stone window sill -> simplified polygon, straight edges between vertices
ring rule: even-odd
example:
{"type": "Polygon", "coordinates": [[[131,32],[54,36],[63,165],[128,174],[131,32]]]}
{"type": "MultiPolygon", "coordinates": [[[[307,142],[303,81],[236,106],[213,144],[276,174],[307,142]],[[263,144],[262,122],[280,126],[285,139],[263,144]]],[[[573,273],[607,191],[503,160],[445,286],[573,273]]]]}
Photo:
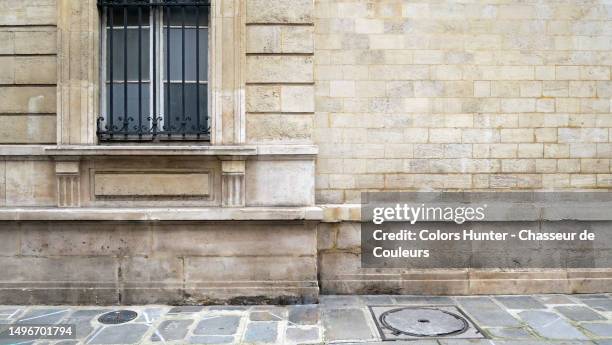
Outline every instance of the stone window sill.
{"type": "Polygon", "coordinates": [[[55,208],[51,207],[47,208],[30,207],[16,208],[0,208],[0,221],[68,221],[77,219],[84,221],[274,221],[283,220],[290,221],[294,220],[319,221],[324,217],[320,207],[312,207],[258,207],[224,208],[215,207],[203,208],[194,207],[190,208],[55,208]]]}
{"type": "Polygon", "coordinates": [[[245,156],[243,157],[264,155],[279,156],[288,155],[313,156],[318,153],[317,147],[312,145],[234,145],[230,146],[216,145],[118,145],[63,145],[61,146],[45,146],[43,149],[44,154],[52,156],[165,156],[245,156]]]}

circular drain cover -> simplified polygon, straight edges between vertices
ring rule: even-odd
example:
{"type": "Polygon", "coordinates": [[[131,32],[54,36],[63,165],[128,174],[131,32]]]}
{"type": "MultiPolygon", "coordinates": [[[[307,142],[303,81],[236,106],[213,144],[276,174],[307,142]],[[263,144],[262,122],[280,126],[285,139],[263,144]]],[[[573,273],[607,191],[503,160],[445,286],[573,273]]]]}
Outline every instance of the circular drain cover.
{"type": "Polygon", "coordinates": [[[120,311],[115,311],[104,314],[99,317],[98,321],[103,324],[120,324],[128,322],[136,318],[138,314],[134,311],[130,310],[118,310],[120,311]]]}
{"type": "Polygon", "coordinates": [[[436,337],[456,335],[463,333],[468,330],[469,326],[468,322],[461,316],[447,311],[430,308],[399,308],[386,311],[380,317],[380,321],[383,326],[389,329],[396,335],[403,334],[415,337],[436,337]]]}

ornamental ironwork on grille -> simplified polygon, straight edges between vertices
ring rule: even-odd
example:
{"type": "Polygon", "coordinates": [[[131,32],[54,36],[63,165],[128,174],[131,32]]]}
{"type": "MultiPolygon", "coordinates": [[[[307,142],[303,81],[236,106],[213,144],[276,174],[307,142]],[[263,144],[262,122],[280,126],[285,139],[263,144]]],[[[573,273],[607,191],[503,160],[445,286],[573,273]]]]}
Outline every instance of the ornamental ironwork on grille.
{"type": "Polygon", "coordinates": [[[208,31],[210,0],[98,0],[101,17],[102,86],[101,99],[101,114],[97,120],[97,135],[100,141],[116,141],[145,140],[150,141],[173,140],[210,140],[210,129],[208,111],[208,31]]]}

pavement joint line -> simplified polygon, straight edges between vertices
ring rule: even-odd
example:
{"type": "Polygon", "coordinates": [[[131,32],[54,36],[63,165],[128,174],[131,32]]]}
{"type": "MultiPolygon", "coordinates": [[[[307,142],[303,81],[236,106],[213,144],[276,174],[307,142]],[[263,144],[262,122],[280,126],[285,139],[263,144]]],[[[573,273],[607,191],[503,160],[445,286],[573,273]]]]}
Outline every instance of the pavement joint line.
{"type": "Polygon", "coordinates": [[[166,343],[166,340],[165,339],[161,334],[157,328],[154,333],[156,334],[154,335],[157,335],[163,343],[166,343]]]}
{"type": "Polygon", "coordinates": [[[555,315],[556,317],[555,319],[543,325],[544,328],[546,328],[550,326],[558,321],[562,320],[561,319],[561,317],[555,315]]]}
{"type": "Polygon", "coordinates": [[[15,345],[26,344],[32,342],[29,340],[21,342],[11,344],[11,345],[15,345]]]}
{"type": "MultiPolygon", "coordinates": [[[[245,313],[241,313],[240,322],[239,320],[238,328],[236,332],[233,336],[235,341],[237,340],[239,344],[243,343],[244,337],[246,336],[246,332],[248,323],[248,315],[246,315],[246,310],[245,313]],[[245,316],[247,317],[242,317],[245,316]]],[[[251,309],[252,308],[248,308],[247,311],[251,309]]]]}
{"type": "Polygon", "coordinates": [[[93,333],[87,341],[87,344],[90,344],[102,331],[102,330],[106,328],[105,326],[101,326],[94,334],[93,333]]]}
{"type": "Polygon", "coordinates": [[[23,310],[19,308],[17,309],[13,312],[13,313],[9,315],[7,319],[11,319],[14,316],[20,311],[23,310]]]}
{"type": "Polygon", "coordinates": [[[57,314],[69,311],[71,309],[64,309],[66,310],[62,310],[46,314],[37,316],[24,319],[20,320],[21,322],[26,321],[28,321],[40,318],[57,314]]]}

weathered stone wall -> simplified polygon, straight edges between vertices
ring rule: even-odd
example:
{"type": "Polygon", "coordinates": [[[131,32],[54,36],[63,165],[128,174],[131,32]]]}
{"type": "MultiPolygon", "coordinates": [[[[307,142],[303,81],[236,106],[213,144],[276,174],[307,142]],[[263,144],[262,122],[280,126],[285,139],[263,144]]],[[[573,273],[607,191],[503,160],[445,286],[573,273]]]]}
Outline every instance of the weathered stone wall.
{"type": "Polygon", "coordinates": [[[47,154],[42,144],[96,145],[94,120],[98,113],[98,26],[95,0],[1,0],[0,5],[0,167],[0,205],[12,210],[0,224],[0,265],[6,273],[0,281],[0,303],[193,303],[231,301],[284,302],[316,299],[320,285],[325,293],[371,293],[382,292],[439,294],[609,291],[609,271],[548,271],[544,272],[367,270],[359,268],[358,217],[342,218],[349,222],[312,224],[293,214],[315,204],[313,176],[317,174],[317,204],[358,204],[361,190],[468,189],[611,189],[612,118],[610,114],[612,46],[612,12],[605,0],[528,1],[286,0],[213,0],[211,93],[213,145],[249,145],[205,157],[184,151],[160,160],[158,148],[137,149],[131,147],[119,154],[101,146],[84,149],[82,156],[66,151],[47,154]],[[223,222],[187,220],[190,211],[181,210],[171,221],[150,222],[148,207],[195,206],[213,218],[227,211],[220,206],[247,206],[223,222]],[[111,207],[140,207],[149,218],[131,222],[87,222],[78,217],[97,217],[111,207]],[[143,189],[142,182],[122,184],[116,173],[125,174],[127,169],[155,181],[170,181],[163,190],[143,189]],[[16,221],[43,206],[54,221],[16,221]],[[172,187],[184,172],[201,183],[198,188],[172,187]],[[92,208],[71,218],[69,211],[56,207],[92,208]],[[241,221],[255,212],[266,213],[265,220],[241,221]],[[313,143],[320,147],[315,173],[313,161],[313,143]]]}
{"type": "Polygon", "coordinates": [[[56,58],[57,49],[56,26],[56,0],[5,0],[0,3],[0,144],[21,144],[56,143],[56,74],[57,69],[56,58]]]}
{"type": "MultiPolygon", "coordinates": [[[[588,293],[609,292],[612,285],[612,269],[476,269],[472,268],[460,269],[362,268],[360,255],[361,249],[361,231],[359,222],[342,222],[340,223],[321,223],[318,228],[318,253],[319,283],[322,294],[408,294],[459,295],[504,294],[561,293],[588,293]]],[[[500,222],[499,228],[509,226],[517,227],[516,222],[500,222]]],[[[609,222],[593,222],[593,226],[611,226],[609,222]]],[[[560,228],[569,222],[560,221],[556,223],[560,228]]]]}
{"type": "Polygon", "coordinates": [[[608,189],[612,187],[610,159],[612,155],[612,118],[610,114],[612,47],[612,10],[608,1],[426,1],[316,0],[315,66],[316,98],[315,139],[320,151],[317,166],[317,203],[359,203],[359,191],[370,190],[565,189],[608,189]]]}
{"type": "Polygon", "coordinates": [[[67,304],[139,304],[162,303],[184,304],[235,303],[284,303],[315,302],[318,297],[315,225],[304,222],[88,222],[81,221],[48,222],[0,222],[0,264],[3,274],[0,278],[0,304],[67,304]]]}

